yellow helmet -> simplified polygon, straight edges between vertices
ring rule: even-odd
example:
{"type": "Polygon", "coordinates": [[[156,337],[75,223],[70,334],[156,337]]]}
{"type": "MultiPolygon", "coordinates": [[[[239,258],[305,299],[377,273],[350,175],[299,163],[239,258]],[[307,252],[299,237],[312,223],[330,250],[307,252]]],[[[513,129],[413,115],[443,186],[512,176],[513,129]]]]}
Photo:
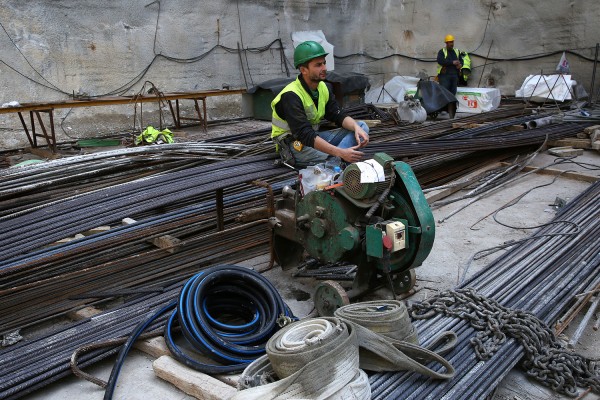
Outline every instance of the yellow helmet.
{"type": "Polygon", "coordinates": [[[450,34],[449,34],[445,36],[445,38],[444,42],[453,42],[454,40],[454,36],[450,34]]]}

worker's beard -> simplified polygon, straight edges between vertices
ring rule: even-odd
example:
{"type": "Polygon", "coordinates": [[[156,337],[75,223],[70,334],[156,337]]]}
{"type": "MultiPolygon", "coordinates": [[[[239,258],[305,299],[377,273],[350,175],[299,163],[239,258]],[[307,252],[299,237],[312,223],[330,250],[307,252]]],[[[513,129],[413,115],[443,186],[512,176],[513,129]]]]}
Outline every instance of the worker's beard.
{"type": "Polygon", "coordinates": [[[325,80],[326,78],[326,71],[324,71],[322,78],[320,73],[313,73],[309,74],[309,78],[311,82],[318,83],[325,80]]]}

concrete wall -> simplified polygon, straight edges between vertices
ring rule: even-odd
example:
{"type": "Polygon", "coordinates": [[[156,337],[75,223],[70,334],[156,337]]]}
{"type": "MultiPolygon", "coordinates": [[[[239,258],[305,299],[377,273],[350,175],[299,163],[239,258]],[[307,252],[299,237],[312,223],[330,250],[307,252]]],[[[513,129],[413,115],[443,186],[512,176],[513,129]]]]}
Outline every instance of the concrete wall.
{"type": "MultiPolygon", "coordinates": [[[[378,85],[395,75],[426,76],[435,74],[434,56],[443,45],[444,34],[451,33],[456,37],[456,47],[472,52],[474,71],[471,85],[498,86],[503,94],[512,95],[528,74],[553,72],[563,50],[571,49],[579,55],[568,54],[574,78],[590,90],[595,46],[600,40],[600,7],[595,0],[564,1],[556,0],[489,1],[379,0],[220,0],[201,2],[194,0],[163,0],[159,3],[148,0],[113,0],[101,2],[94,0],[0,0],[0,22],[4,28],[0,33],[0,104],[15,100],[21,102],[60,100],[75,92],[94,96],[106,94],[134,94],[153,85],[165,92],[171,91],[250,87],[262,81],[295,73],[291,64],[292,57],[291,32],[321,29],[335,48],[336,70],[368,73],[373,85],[378,85]],[[543,56],[530,61],[515,60],[521,56],[543,56]],[[491,59],[508,60],[484,62],[488,52],[491,59]],[[249,50],[239,55],[237,47],[249,50]]],[[[134,110],[132,106],[56,110],[55,116],[59,141],[133,128],[134,110]]],[[[0,117],[1,147],[10,148],[27,145],[17,115],[0,117]]],[[[209,119],[235,117],[241,112],[240,96],[208,99],[209,119]]],[[[145,106],[143,124],[157,123],[157,107],[145,106]]]]}

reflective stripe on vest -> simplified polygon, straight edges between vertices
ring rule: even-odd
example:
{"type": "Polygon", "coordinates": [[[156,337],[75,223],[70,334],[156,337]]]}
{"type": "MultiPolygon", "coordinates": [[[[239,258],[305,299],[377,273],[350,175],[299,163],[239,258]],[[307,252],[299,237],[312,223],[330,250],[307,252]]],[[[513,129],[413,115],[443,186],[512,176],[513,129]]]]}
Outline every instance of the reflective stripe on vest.
{"type": "MultiPolygon", "coordinates": [[[[455,48],[453,49],[456,55],[458,61],[459,59],[460,61],[460,51],[457,49],[455,48]]],[[[437,72],[436,75],[439,75],[443,67],[442,65],[438,64],[437,68],[437,72]]],[[[444,58],[447,58],[448,55],[446,46],[442,50],[444,54],[444,58]]]]}
{"type": "Polygon", "coordinates": [[[319,82],[317,89],[319,94],[318,105],[317,109],[312,98],[302,85],[298,77],[297,79],[286,86],[275,98],[271,103],[272,113],[272,129],[271,138],[275,138],[290,131],[289,124],[278,115],[275,108],[284,93],[291,91],[298,95],[302,102],[308,120],[316,131],[318,125],[325,115],[325,107],[329,99],[329,91],[324,82],[319,82]]]}

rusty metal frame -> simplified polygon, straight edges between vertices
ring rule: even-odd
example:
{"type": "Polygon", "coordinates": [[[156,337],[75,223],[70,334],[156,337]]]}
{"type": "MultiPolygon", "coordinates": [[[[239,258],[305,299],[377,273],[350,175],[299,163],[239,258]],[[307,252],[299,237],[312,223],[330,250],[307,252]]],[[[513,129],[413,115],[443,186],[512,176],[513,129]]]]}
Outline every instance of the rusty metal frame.
{"type": "Polygon", "coordinates": [[[223,190],[224,189],[220,188],[216,190],[216,203],[217,225],[217,229],[219,232],[224,230],[224,209],[223,194],[223,190]]]}
{"type": "MultiPolygon", "coordinates": [[[[273,218],[275,215],[275,201],[272,186],[268,183],[260,180],[256,180],[251,182],[253,185],[267,189],[267,194],[266,198],[267,202],[267,214],[269,218],[273,218]]],[[[269,245],[270,253],[269,262],[267,270],[272,270],[275,260],[274,242],[273,238],[274,232],[270,227],[267,228],[270,230],[269,241],[269,245]]]]}
{"type": "Polygon", "coordinates": [[[17,112],[29,142],[32,148],[36,148],[39,147],[37,138],[40,137],[45,139],[47,145],[55,154],[56,150],[56,139],[53,114],[53,108],[48,109],[32,110],[29,111],[31,128],[31,133],[29,130],[26,122],[21,112],[17,112]],[[40,114],[41,112],[48,113],[50,125],[50,136],[48,133],[40,114]],[[43,134],[36,133],[34,113],[37,118],[38,122],[43,134]]]}
{"type": "Polygon", "coordinates": [[[181,117],[180,113],[179,100],[181,99],[175,99],[175,110],[172,104],[172,100],[168,100],[169,107],[175,124],[175,127],[179,129],[181,126],[181,120],[198,121],[203,128],[206,133],[207,129],[207,124],[206,97],[199,97],[201,98],[196,98],[184,99],[194,101],[194,106],[196,111],[198,115],[198,118],[186,117],[181,117]],[[199,106],[198,101],[202,101],[202,112],[199,106]]]}

